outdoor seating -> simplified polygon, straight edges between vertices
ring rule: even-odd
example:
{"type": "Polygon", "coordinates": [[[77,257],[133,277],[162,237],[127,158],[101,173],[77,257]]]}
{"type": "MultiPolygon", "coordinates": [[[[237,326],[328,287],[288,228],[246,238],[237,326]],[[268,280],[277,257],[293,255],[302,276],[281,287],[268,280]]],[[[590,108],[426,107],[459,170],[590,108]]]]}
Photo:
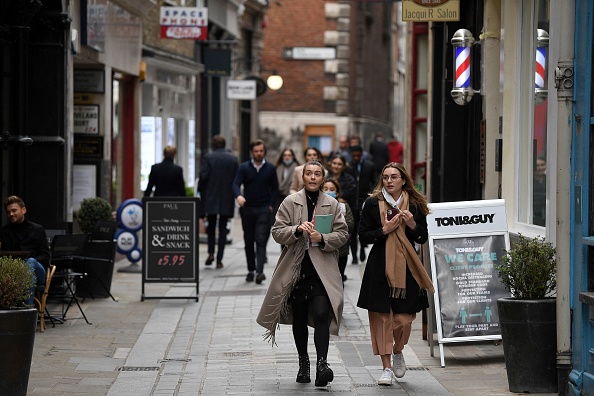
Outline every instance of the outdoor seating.
{"type": "Polygon", "coordinates": [[[56,266],[57,270],[54,274],[53,278],[62,281],[59,287],[54,286],[50,288],[50,296],[62,302],[62,315],[61,320],[65,320],[68,311],[73,302],[76,304],[87,324],[91,324],[88,320],[84,312],[76,295],[76,281],[86,277],[86,273],[76,271],[74,268],[76,261],[83,257],[85,245],[88,239],[88,235],[84,234],[72,234],[68,235],[55,235],[51,243],[50,249],[51,259],[50,263],[56,266]]]}
{"type": "Polygon", "coordinates": [[[40,328],[40,332],[44,332],[46,326],[45,325],[46,318],[50,320],[52,324],[52,328],[56,326],[53,320],[46,307],[46,303],[50,288],[52,279],[56,269],[56,265],[49,265],[46,275],[46,280],[45,285],[37,286],[35,293],[34,301],[39,313],[40,328]]]}
{"type": "Polygon", "coordinates": [[[74,262],[74,270],[86,274],[85,278],[81,279],[77,286],[77,296],[82,297],[83,301],[88,296],[94,299],[95,296],[102,297],[108,297],[117,302],[117,300],[110,292],[112,274],[114,268],[117,243],[113,240],[87,240],[82,254],[77,256],[74,262]]]}

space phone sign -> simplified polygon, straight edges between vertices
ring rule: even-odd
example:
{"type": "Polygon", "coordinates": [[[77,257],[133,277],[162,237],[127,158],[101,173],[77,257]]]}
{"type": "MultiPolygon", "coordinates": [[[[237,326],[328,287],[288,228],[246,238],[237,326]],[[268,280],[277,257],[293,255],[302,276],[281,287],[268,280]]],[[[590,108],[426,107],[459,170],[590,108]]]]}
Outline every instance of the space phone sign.
{"type": "Polygon", "coordinates": [[[162,199],[156,198],[144,198],[144,220],[143,225],[144,245],[144,280],[148,282],[193,282],[197,280],[197,236],[198,200],[191,198],[181,198],[163,197],[162,199]]]}

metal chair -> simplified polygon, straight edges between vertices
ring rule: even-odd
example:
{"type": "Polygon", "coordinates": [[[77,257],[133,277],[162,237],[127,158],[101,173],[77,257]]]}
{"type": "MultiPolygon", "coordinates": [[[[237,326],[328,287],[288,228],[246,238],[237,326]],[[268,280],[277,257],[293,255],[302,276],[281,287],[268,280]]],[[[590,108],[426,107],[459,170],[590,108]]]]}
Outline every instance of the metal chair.
{"type": "Polygon", "coordinates": [[[88,296],[94,299],[96,295],[102,297],[108,297],[117,302],[117,300],[110,292],[112,272],[114,268],[117,242],[113,240],[87,240],[83,254],[75,259],[74,270],[86,274],[85,279],[81,280],[77,292],[78,297],[83,297],[83,301],[88,296]]]}
{"type": "MultiPolygon", "coordinates": [[[[62,301],[62,320],[66,320],[66,315],[73,302],[76,304],[87,324],[91,324],[88,320],[84,312],[76,295],[76,281],[86,277],[86,273],[74,271],[73,267],[76,261],[84,257],[84,251],[85,245],[88,239],[88,235],[84,234],[72,234],[68,235],[55,235],[51,242],[50,251],[51,256],[50,263],[56,266],[57,270],[52,278],[57,279],[61,279],[66,289],[61,293],[55,293],[58,298],[62,301]]],[[[50,288],[50,295],[54,294],[50,288]]]]}

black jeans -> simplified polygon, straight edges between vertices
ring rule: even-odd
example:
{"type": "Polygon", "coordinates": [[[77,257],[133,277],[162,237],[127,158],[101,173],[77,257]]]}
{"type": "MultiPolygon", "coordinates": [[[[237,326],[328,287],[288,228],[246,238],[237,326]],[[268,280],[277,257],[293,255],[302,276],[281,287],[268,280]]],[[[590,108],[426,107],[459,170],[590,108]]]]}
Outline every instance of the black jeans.
{"type": "Polygon", "coordinates": [[[241,216],[247,265],[249,273],[254,271],[258,274],[263,273],[264,262],[266,255],[266,245],[270,234],[271,226],[270,219],[272,215],[269,206],[264,207],[241,207],[239,211],[241,216]]]}
{"type": "Polygon", "coordinates": [[[217,220],[218,216],[218,247],[216,261],[221,262],[224,254],[225,245],[227,241],[227,225],[229,218],[228,216],[224,216],[210,215],[210,213],[207,217],[208,225],[207,229],[208,243],[208,255],[214,255],[215,249],[216,230],[217,220]]]}
{"type": "Polygon", "coordinates": [[[310,304],[314,323],[314,343],[316,350],[318,360],[321,358],[327,358],[330,334],[329,328],[330,324],[330,315],[332,307],[328,296],[323,296],[315,296],[309,300],[304,302],[292,304],[293,310],[293,319],[292,330],[297,351],[300,356],[308,355],[307,349],[308,339],[308,315],[310,304]]]}

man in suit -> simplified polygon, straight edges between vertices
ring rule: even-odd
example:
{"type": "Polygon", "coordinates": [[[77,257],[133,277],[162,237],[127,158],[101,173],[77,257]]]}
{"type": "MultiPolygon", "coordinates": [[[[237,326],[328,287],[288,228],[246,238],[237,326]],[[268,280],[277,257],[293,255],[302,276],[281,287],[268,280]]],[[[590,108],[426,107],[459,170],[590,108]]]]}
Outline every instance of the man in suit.
{"type": "MultiPolygon", "coordinates": [[[[345,171],[353,176],[356,179],[355,204],[351,206],[355,222],[355,228],[352,234],[350,244],[353,257],[352,264],[358,264],[357,255],[357,239],[359,225],[360,215],[364,202],[374,188],[376,180],[376,175],[374,165],[371,161],[363,159],[363,150],[361,146],[352,146],[350,150],[352,159],[350,165],[345,171]]],[[[366,259],[365,246],[361,244],[361,249],[359,257],[362,262],[366,259]]]]}
{"type": "Polygon", "coordinates": [[[201,197],[201,214],[206,216],[208,223],[207,229],[208,245],[208,257],[204,265],[211,265],[214,260],[217,219],[218,221],[218,249],[216,257],[216,268],[220,270],[224,266],[222,260],[227,239],[227,222],[233,217],[235,205],[232,185],[239,166],[236,156],[225,149],[226,141],[221,134],[213,136],[211,143],[213,151],[204,155],[200,169],[198,190],[201,197]]]}
{"type": "Polygon", "coordinates": [[[145,197],[151,196],[154,187],[154,196],[186,196],[185,187],[185,182],[183,176],[183,168],[173,163],[176,153],[176,149],[172,146],[165,146],[163,153],[164,158],[161,163],[152,165],[147,187],[144,193],[145,197]]]}

